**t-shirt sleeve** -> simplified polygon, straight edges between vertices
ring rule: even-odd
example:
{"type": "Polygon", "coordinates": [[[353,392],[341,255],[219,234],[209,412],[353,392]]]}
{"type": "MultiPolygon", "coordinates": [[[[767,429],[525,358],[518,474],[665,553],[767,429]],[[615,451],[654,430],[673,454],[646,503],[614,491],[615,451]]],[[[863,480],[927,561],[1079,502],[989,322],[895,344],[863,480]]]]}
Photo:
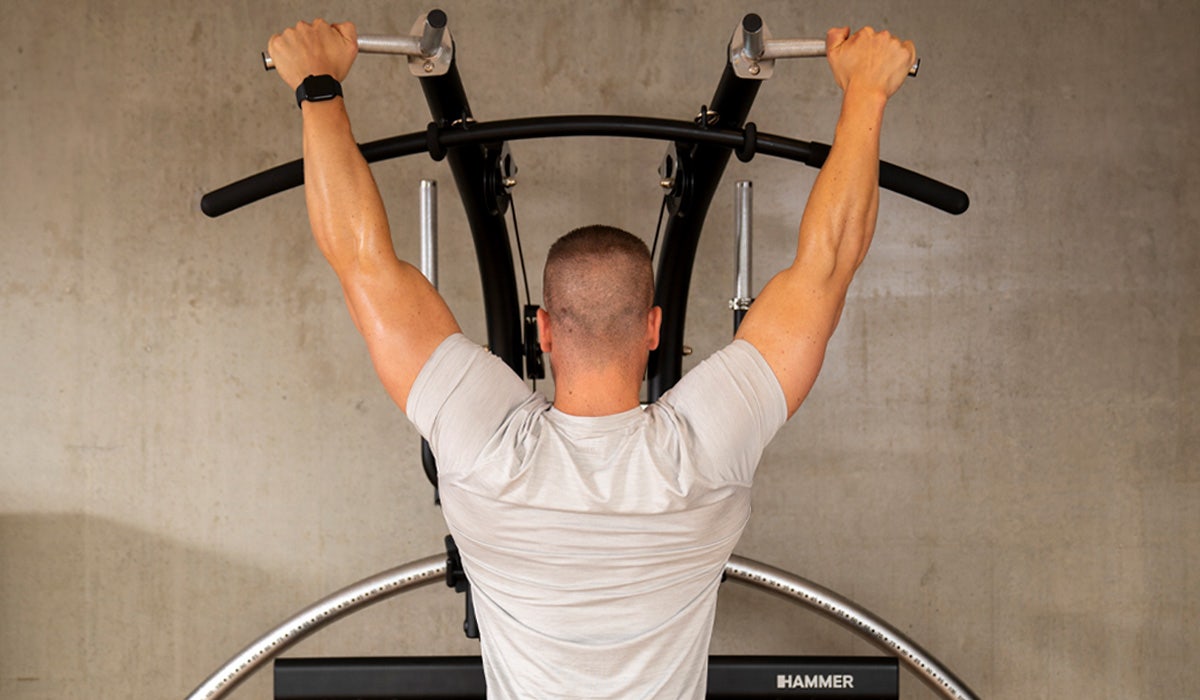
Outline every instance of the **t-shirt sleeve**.
{"type": "Polygon", "coordinates": [[[717,482],[750,483],[763,450],[787,419],[786,399],[776,376],[758,350],[747,341],[737,340],[708,358],[690,371],[660,400],[673,412],[695,449],[699,450],[697,466],[707,471],[701,476],[717,482]]]}
{"type": "Polygon", "coordinates": [[[460,334],[453,334],[442,342],[419,372],[408,397],[406,413],[422,436],[426,438],[438,462],[439,475],[468,470],[487,443],[507,421],[517,407],[530,399],[532,391],[503,361],[460,334]]]}

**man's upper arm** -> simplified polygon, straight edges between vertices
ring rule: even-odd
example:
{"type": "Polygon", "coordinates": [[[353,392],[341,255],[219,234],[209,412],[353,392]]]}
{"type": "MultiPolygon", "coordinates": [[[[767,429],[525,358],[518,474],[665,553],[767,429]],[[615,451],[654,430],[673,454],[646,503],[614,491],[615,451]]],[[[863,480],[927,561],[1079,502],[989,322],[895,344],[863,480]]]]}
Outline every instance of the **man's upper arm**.
{"type": "Polygon", "coordinates": [[[799,259],[796,264],[775,276],[754,302],[740,326],[736,337],[748,341],[756,347],[771,368],[783,389],[790,417],[798,408],[812,387],[822,365],[827,345],[840,316],[849,280],[818,266],[805,265],[799,259]]]}
{"type": "Polygon", "coordinates": [[[406,410],[408,395],[419,372],[441,342],[460,330],[451,312],[435,289],[415,267],[392,256],[381,258],[339,275],[352,318],[365,340],[375,368],[387,392],[402,410],[406,410]]]}

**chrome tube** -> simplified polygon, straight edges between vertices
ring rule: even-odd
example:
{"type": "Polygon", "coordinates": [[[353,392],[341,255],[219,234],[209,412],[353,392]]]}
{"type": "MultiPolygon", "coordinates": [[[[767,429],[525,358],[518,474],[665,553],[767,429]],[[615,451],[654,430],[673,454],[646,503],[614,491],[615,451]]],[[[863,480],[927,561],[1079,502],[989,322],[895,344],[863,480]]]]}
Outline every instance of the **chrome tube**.
{"type": "Polygon", "coordinates": [[[735,220],[735,248],[736,270],[734,301],[739,303],[744,302],[746,307],[738,307],[744,309],[748,307],[753,294],[752,289],[752,199],[753,195],[752,182],[743,180],[736,183],[734,212],[735,220]]]}
{"type": "Polygon", "coordinates": [[[817,584],[789,573],[746,558],[732,555],[724,570],[730,578],[759,587],[811,608],[870,642],[885,652],[896,656],[907,669],[933,690],[948,700],[977,700],[977,696],[967,686],[930,654],[899,631],[869,611],[834,592],[817,584]]]}
{"type": "Polygon", "coordinates": [[[248,646],[224,664],[189,695],[187,700],[216,700],[224,697],[261,667],[298,642],[343,616],[411,589],[444,580],[447,566],[445,553],[405,564],[360,581],[332,594],[295,614],[248,646]]]}
{"type": "Polygon", "coordinates": [[[752,13],[745,16],[742,21],[743,43],[742,49],[747,58],[757,60],[763,56],[765,40],[763,22],[757,14],[752,13]]]}
{"type": "Polygon", "coordinates": [[[430,57],[437,53],[441,47],[445,30],[447,25],[447,16],[442,10],[433,10],[426,16],[418,44],[419,54],[423,57],[430,57]]]}
{"type": "Polygon", "coordinates": [[[422,179],[420,183],[420,239],[421,243],[420,262],[420,268],[423,274],[436,289],[438,285],[437,264],[437,228],[438,224],[437,215],[437,180],[422,179]]]}

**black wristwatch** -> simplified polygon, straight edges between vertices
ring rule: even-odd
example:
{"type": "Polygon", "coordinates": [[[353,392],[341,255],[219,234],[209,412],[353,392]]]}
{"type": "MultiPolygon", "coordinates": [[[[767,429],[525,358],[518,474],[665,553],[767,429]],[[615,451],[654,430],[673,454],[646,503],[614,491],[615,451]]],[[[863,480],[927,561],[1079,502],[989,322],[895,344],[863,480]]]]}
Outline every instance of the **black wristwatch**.
{"type": "Polygon", "coordinates": [[[311,75],[305,78],[296,90],[297,107],[301,107],[304,101],[320,102],[330,100],[343,94],[340,83],[334,77],[327,75],[311,75]]]}

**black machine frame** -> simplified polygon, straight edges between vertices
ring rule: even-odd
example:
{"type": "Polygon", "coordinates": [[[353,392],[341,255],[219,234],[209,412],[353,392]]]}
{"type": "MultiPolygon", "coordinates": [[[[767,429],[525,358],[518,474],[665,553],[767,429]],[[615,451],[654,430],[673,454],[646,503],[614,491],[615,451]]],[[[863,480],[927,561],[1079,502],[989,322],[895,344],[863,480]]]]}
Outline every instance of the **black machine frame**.
{"type": "MultiPolygon", "coordinates": [[[[511,195],[502,183],[507,141],[572,136],[608,136],[665,140],[673,144],[673,182],[666,196],[668,212],[655,279],[655,303],[664,310],[660,346],[651,356],[648,368],[648,401],[655,401],[681,378],[687,300],[696,251],[706,216],[731,154],[746,162],[760,153],[822,167],[831,146],[763,133],[746,119],[763,80],[738,76],[731,61],[726,63],[713,96],[694,121],[606,115],[572,115],[525,118],[482,123],[474,119],[454,57],[441,75],[418,76],[432,119],[425,130],[359,145],[369,163],[426,152],[435,160],[447,160],[456,183],[474,241],[483,292],[488,347],[522,377],[526,377],[522,318],[509,235],[504,217],[511,195]]],[[[213,217],[303,184],[303,160],[295,160],[206,193],[201,201],[202,212],[213,217]]],[[[961,190],[905,168],[880,161],[880,187],[957,215],[969,208],[969,197],[961,190]]],[[[746,15],[742,27],[759,21],[756,15],[746,15]]]]}
{"type": "MultiPolygon", "coordinates": [[[[457,64],[444,13],[436,9],[419,18],[412,39],[421,46],[416,62],[425,66],[425,74],[416,70],[432,120],[424,130],[361,144],[360,149],[368,163],[427,152],[435,161],[446,160],[453,175],[472,234],[482,286],[488,347],[519,375],[530,379],[540,361],[527,319],[529,311],[520,305],[512,248],[505,215],[511,203],[509,141],[570,136],[607,136],[668,141],[663,175],[665,224],[655,277],[655,300],[663,315],[659,349],[651,353],[647,374],[647,399],[653,403],[682,377],[685,319],[694,260],[705,219],[731,154],[746,162],[760,153],[822,167],[831,146],[758,132],[755,123],[746,121],[763,80],[754,69],[747,73],[732,52],[711,98],[693,121],[610,115],[569,115],[477,122],[469,105],[457,64]]],[[[895,677],[896,659],[767,657],[712,657],[713,697],[836,697],[895,698],[898,691],[886,682],[889,667],[895,677]],[[738,691],[739,670],[773,663],[811,670],[857,667],[875,675],[877,692],[829,694],[794,692],[748,694],[744,683],[738,691]]],[[[462,695],[356,695],[352,687],[357,682],[375,683],[389,672],[445,673],[451,663],[473,679],[478,659],[430,660],[423,658],[412,660],[280,660],[276,665],[277,697],[478,697],[476,685],[462,695]],[[306,695],[280,689],[279,678],[286,684],[322,671],[336,686],[340,677],[344,694],[306,695]]],[[[303,184],[303,160],[291,161],[217,189],[202,197],[201,210],[211,218],[303,184]]],[[[965,192],[905,168],[881,161],[879,186],[955,215],[967,210],[970,200],[965,192]]],[[[762,21],[754,14],[745,16],[734,37],[744,36],[748,50],[756,36],[761,58],[763,29],[762,21]]],[[[463,591],[467,588],[450,541],[446,572],[452,585],[463,591]]],[[[436,488],[436,470],[426,444],[422,449],[426,473],[436,488]]],[[[228,679],[212,678],[190,698],[211,685],[223,694],[228,679]]],[[[972,697],[967,690],[952,695],[937,687],[948,697],[972,697]]],[[[468,597],[468,625],[472,616],[468,597]]]]}

